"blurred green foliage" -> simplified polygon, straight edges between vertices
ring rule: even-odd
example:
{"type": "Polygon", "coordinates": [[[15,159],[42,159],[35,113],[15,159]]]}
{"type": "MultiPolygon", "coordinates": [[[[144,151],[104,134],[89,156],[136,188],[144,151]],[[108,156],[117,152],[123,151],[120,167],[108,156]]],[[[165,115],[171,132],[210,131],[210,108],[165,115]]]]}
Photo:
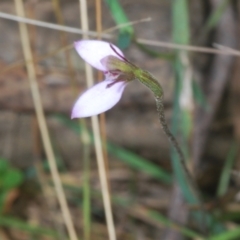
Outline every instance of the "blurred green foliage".
{"type": "Polygon", "coordinates": [[[118,0],[105,0],[109,8],[111,14],[116,24],[116,25],[120,25],[118,39],[117,45],[122,49],[124,49],[128,47],[130,45],[134,30],[132,26],[130,25],[120,26],[127,23],[129,23],[129,21],[123,9],[118,0]]]}
{"type": "Polygon", "coordinates": [[[20,186],[21,182],[22,183],[24,178],[22,173],[18,170],[12,167],[6,159],[0,158],[0,213],[2,213],[4,209],[5,204],[9,193],[14,189],[20,186]]]}

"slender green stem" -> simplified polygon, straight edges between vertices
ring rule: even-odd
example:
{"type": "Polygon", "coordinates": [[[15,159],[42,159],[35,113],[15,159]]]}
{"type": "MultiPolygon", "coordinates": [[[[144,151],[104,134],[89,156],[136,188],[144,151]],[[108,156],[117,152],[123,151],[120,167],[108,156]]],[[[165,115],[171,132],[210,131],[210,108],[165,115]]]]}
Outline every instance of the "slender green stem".
{"type": "MultiPolygon", "coordinates": [[[[182,151],[176,139],[173,135],[169,129],[168,125],[167,125],[165,117],[163,100],[163,96],[160,97],[156,96],[155,97],[156,105],[160,123],[164,132],[167,136],[170,142],[173,146],[179,156],[180,162],[185,173],[194,191],[197,192],[197,187],[194,180],[189,171],[186,165],[184,156],[182,151]]],[[[199,194],[197,193],[195,193],[197,196],[199,199],[199,194]]]]}
{"type": "Polygon", "coordinates": [[[155,97],[157,109],[158,114],[161,125],[164,132],[167,136],[170,142],[173,146],[179,156],[180,162],[191,187],[193,192],[196,196],[200,203],[201,199],[197,186],[186,165],[184,155],[176,139],[169,129],[168,125],[167,124],[164,111],[163,96],[163,90],[161,86],[157,80],[148,72],[138,68],[134,71],[137,79],[148,88],[152,91],[155,97]]]}

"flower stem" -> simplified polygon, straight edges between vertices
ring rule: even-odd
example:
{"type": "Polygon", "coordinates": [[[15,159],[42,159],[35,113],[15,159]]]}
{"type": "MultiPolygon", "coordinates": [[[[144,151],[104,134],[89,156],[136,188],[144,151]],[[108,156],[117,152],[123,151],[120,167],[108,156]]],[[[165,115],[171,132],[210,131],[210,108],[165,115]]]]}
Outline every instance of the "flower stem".
{"type": "MultiPolygon", "coordinates": [[[[208,221],[207,215],[205,215],[205,210],[202,198],[195,181],[187,167],[184,155],[176,139],[169,129],[168,124],[167,126],[164,110],[163,98],[163,94],[160,96],[155,96],[156,103],[159,120],[162,126],[162,128],[164,132],[167,136],[170,142],[173,146],[177,153],[179,157],[180,163],[185,174],[188,180],[190,185],[190,189],[193,191],[193,195],[195,195],[197,201],[198,201],[200,209],[202,213],[201,217],[200,215],[200,220],[202,224],[201,229],[202,227],[202,231],[206,234],[208,233],[206,228],[205,221],[208,221]]],[[[160,83],[159,86],[161,88],[160,83]]]]}
{"type": "MultiPolygon", "coordinates": [[[[163,96],[161,97],[155,96],[155,98],[157,109],[159,120],[162,126],[162,128],[164,132],[167,136],[170,142],[173,146],[177,153],[179,157],[180,162],[185,173],[191,185],[191,186],[196,193],[197,191],[197,187],[194,180],[189,171],[186,165],[185,159],[182,151],[176,139],[169,129],[168,125],[167,125],[165,117],[163,100],[163,96]]],[[[199,199],[199,194],[197,194],[195,193],[199,199]]]]}
{"type": "Polygon", "coordinates": [[[201,199],[198,190],[197,186],[186,165],[184,155],[176,139],[169,129],[168,125],[167,124],[164,111],[163,96],[163,90],[161,86],[157,80],[149,73],[146,71],[141,70],[143,69],[136,68],[138,69],[134,71],[137,79],[148,88],[153,92],[155,98],[157,109],[159,120],[161,124],[162,128],[164,132],[167,136],[170,142],[173,146],[177,153],[183,170],[188,180],[193,192],[195,196],[201,204],[201,199]]]}

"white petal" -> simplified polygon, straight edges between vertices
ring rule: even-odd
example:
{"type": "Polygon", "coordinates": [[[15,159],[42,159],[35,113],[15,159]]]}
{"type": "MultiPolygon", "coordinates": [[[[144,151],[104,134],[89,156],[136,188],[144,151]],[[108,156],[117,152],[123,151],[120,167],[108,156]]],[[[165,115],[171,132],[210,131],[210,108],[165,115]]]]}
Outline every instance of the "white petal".
{"type": "MultiPolygon", "coordinates": [[[[119,56],[114,52],[110,46],[110,43],[104,41],[96,40],[82,40],[74,43],[75,47],[76,50],[81,57],[87,62],[91,65],[99,70],[103,71],[107,71],[106,67],[99,61],[107,56],[111,55],[115,56],[119,58],[119,56]]],[[[122,52],[119,48],[112,44],[111,44],[114,48],[120,55],[124,56],[122,52]]]]}
{"type": "Polygon", "coordinates": [[[126,81],[117,82],[110,86],[111,87],[106,87],[109,86],[107,85],[113,82],[113,80],[105,80],[95,85],[82,94],[77,100],[73,108],[71,118],[78,118],[94,116],[104,112],[110,109],[116,104],[118,103],[121,97],[123,92],[126,85],[126,81]]]}

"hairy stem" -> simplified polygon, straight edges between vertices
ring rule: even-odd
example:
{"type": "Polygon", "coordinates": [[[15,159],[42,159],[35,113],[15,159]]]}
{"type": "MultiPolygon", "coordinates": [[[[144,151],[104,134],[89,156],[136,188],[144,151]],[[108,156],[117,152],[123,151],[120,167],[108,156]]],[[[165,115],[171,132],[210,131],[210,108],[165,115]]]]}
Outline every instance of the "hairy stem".
{"type": "MultiPolygon", "coordinates": [[[[203,231],[207,234],[207,230],[204,221],[207,221],[204,214],[204,207],[202,199],[197,186],[194,179],[191,174],[187,167],[183,153],[176,139],[173,135],[169,129],[168,124],[167,126],[164,110],[163,97],[163,93],[160,97],[155,95],[155,99],[160,123],[164,132],[167,136],[171,144],[172,144],[176,151],[179,157],[181,165],[188,180],[192,191],[195,196],[199,202],[199,205],[202,213],[201,218],[202,226],[201,226],[203,231]]],[[[161,88],[160,83],[159,86],[161,88]]]]}
{"type": "Polygon", "coordinates": [[[172,144],[178,155],[184,172],[186,176],[187,177],[193,192],[201,204],[201,200],[199,192],[198,194],[198,189],[193,178],[190,173],[186,165],[185,159],[182,151],[176,139],[170,131],[165,118],[163,99],[163,90],[161,86],[157,80],[148,72],[138,68],[139,69],[135,70],[135,75],[138,80],[148,88],[152,91],[155,97],[157,109],[158,114],[161,125],[164,132],[167,136],[171,144],[172,144]]]}
{"type": "MultiPolygon", "coordinates": [[[[163,100],[163,96],[159,97],[160,96],[155,96],[156,105],[160,123],[164,132],[167,136],[170,142],[173,146],[177,153],[179,157],[180,162],[186,175],[189,180],[192,187],[193,188],[197,191],[197,187],[186,165],[185,159],[182,151],[176,139],[173,135],[169,129],[168,125],[167,125],[165,117],[163,100]]],[[[199,194],[196,194],[199,199],[199,194]]]]}

